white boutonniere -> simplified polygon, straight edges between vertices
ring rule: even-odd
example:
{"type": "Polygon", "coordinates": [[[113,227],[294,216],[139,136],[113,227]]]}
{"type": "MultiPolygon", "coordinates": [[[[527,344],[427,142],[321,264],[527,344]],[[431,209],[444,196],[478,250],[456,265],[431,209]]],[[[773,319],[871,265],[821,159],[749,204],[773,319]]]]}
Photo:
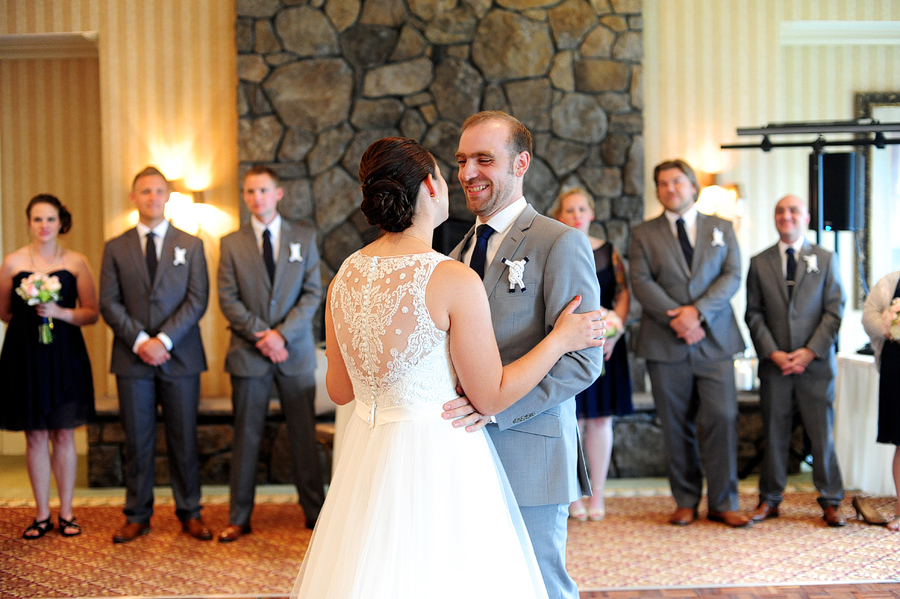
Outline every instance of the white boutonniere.
{"type": "Polygon", "coordinates": [[[806,263],[806,272],[807,274],[820,272],[818,266],[817,255],[813,254],[811,255],[804,255],[803,259],[806,263]]]}
{"type": "Polygon", "coordinates": [[[289,244],[290,252],[290,256],[288,261],[292,263],[295,262],[300,262],[304,260],[301,254],[301,243],[297,242],[289,244]]]}
{"type": "Polygon", "coordinates": [[[503,264],[507,265],[509,269],[509,292],[514,292],[516,285],[518,285],[523,293],[526,291],[524,280],[524,276],[525,266],[529,260],[527,256],[522,259],[515,261],[511,261],[504,258],[501,260],[503,264]]]}
{"type": "Polygon", "coordinates": [[[713,231],[712,239],[711,243],[712,247],[725,247],[724,237],[724,233],[716,226],[713,231]]]}
{"type": "Polygon", "coordinates": [[[176,246],[174,249],[175,257],[173,263],[174,266],[185,265],[186,263],[186,255],[187,249],[176,246]]]}

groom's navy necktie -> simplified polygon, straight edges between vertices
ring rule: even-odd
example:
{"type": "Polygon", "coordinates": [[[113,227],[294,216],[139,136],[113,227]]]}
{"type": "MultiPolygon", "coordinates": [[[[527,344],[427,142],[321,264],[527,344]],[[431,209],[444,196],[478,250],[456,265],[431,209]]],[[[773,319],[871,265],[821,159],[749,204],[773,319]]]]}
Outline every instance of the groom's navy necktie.
{"type": "Polygon", "coordinates": [[[686,230],[684,220],[680,217],[676,222],[678,239],[682,249],[689,271],[692,267],[693,249],[690,243],[686,230]]]}
{"type": "Polygon", "coordinates": [[[145,255],[146,263],[151,284],[152,284],[155,279],[155,275],[157,270],[158,262],[156,251],[156,245],[154,239],[156,236],[151,229],[146,236],[145,255]]]}
{"type": "Polygon", "coordinates": [[[789,247],[786,251],[787,256],[786,267],[786,281],[789,300],[791,298],[795,282],[797,263],[794,256],[794,247],[789,247]]]}
{"type": "Polygon", "coordinates": [[[493,228],[486,224],[482,224],[477,227],[476,232],[476,244],[471,257],[470,266],[483,280],[485,268],[488,239],[494,232],[493,228]]]}
{"type": "Polygon", "coordinates": [[[275,268],[273,248],[271,241],[271,232],[266,228],[263,232],[263,258],[270,281],[270,282],[274,282],[275,268]]]}

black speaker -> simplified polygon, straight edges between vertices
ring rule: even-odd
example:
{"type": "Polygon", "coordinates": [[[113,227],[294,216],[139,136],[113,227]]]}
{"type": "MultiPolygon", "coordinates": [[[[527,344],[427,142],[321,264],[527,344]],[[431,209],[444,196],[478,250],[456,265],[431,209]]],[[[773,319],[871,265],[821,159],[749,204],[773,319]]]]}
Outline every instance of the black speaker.
{"type": "Polygon", "coordinates": [[[861,188],[864,169],[864,156],[856,151],[842,153],[828,153],[810,155],[810,206],[811,222],[814,227],[818,222],[818,210],[817,193],[821,182],[823,198],[823,215],[822,230],[855,231],[863,228],[863,220],[861,211],[863,194],[861,188]]]}

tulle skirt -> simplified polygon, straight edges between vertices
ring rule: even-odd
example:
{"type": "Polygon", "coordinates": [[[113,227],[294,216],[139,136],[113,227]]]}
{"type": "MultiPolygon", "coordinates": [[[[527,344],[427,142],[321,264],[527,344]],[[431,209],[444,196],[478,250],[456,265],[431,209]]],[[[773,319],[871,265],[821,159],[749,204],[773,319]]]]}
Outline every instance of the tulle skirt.
{"type": "Polygon", "coordinates": [[[379,410],[375,416],[376,426],[369,424],[372,416],[359,402],[347,426],[339,463],[291,596],[312,599],[445,599],[547,598],[546,593],[528,536],[505,474],[488,436],[483,431],[468,433],[440,417],[444,401],[379,410]]]}

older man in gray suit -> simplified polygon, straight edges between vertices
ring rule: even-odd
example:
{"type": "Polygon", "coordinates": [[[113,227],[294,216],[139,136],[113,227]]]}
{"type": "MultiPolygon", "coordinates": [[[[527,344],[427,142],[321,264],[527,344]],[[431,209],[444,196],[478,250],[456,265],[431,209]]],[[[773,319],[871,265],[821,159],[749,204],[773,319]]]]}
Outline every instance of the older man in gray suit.
{"type": "Polygon", "coordinates": [[[232,542],[251,531],[250,520],[253,507],[259,455],[273,383],[277,386],[292,453],[294,478],[307,529],[314,527],[324,500],[324,490],[315,430],[315,352],[312,323],[322,295],[315,231],[307,226],[288,222],[278,214],[277,205],[284,195],[276,173],[267,167],[257,165],[245,174],[243,185],[244,201],[251,214],[250,222],[222,239],[218,278],[220,306],[233,332],[224,367],[231,375],[235,435],[230,480],[231,491],[229,526],[219,534],[219,542],[232,542]]]}
{"type": "Polygon", "coordinates": [[[818,501],[824,511],[824,519],[829,526],[843,526],[845,521],[840,511],[844,490],[833,442],[833,431],[836,364],[836,340],[843,314],[845,296],[836,255],[806,241],[804,234],[811,219],[805,202],[795,195],[786,195],[775,206],[775,225],[780,237],[779,242],[751,259],[747,282],[747,303],[745,319],[759,358],[760,397],[766,445],[760,478],[760,504],[750,517],[755,521],[778,517],[787,475],[787,462],[792,434],[794,412],[798,410],[810,440],[813,459],[813,481],[820,493],[818,501]]]}
{"type": "Polygon", "coordinates": [[[636,341],[637,354],[646,359],[655,404],[661,421],[667,456],[669,480],[677,508],[668,521],[676,525],[689,525],[696,519],[705,473],[708,487],[708,519],[735,527],[747,526],[749,519],[736,511],[738,506],[737,467],[737,429],[738,411],[732,357],[745,348],[729,301],[741,283],[739,250],[731,222],[698,213],[695,205],[699,189],[693,169],[681,159],[658,164],[654,171],[658,199],[666,209],[662,215],[633,229],[630,250],[630,268],[633,293],[644,308],[636,341]]]}
{"type": "MultiPolygon", "coordinates": [[[[563,308],[577,295],[583,296],[580,311],[601,310],[592,251],[583,233],[537,213],[523,196],[523,180],[531,159],[531,134],[518,120],[503,112],[483,112],[470,117],[463,125],[458,151],[459,176],[470,209],[477,217],[477,223],[450,255],[469,264],[482,276],[489,300],[494,329],[504,365],[526,354],[549,332],[563,308]]],[[[565,568],[568,504],[575,499],[591,493],[577,430],[574,396],[593,382],[602,373],[603,357],[601,346],[565,355],[533,391],[491,420],[487,428],[507,474],[527,528],[550,598],[577,598],[578,590],[565,568]]]]}
{"type": "Polygon", "coordinates": [[[212,534],[199,517],[201,493],[196,429],[200,390],[200,373],[207,368],[198,322],[206,310],[208,301],[208,275],[202,240],[170,225],[163,215],[169,196],[168,182],[156,167],[147,167],[134,177],[130,199],[138,210],[139,221],[136,227],[107,242],[103,253],[100,282],[100,311],[114,334],[110,372],[116,375],[120,412],[125,434],[126,524],[113,535],[114,543],[124,543],[149,532],[154,500],[153,494],[157,405],[161,406],[165,424],[167,452],[177,515],[185,532],[200,540],[211,540],[212,534]]]}

